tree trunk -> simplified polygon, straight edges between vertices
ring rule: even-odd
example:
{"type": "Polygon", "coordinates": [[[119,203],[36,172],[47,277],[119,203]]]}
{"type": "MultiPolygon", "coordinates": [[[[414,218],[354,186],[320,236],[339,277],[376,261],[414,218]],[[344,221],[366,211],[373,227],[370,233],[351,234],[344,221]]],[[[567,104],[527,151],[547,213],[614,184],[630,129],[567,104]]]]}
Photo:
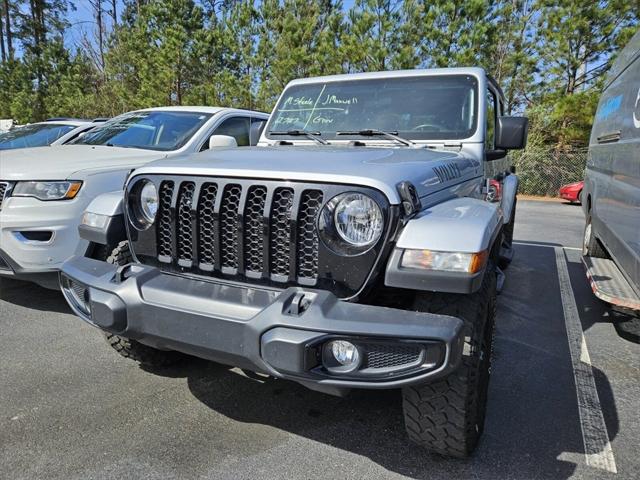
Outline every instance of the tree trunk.
{"type": "Polygon", "coordinates": [[[112,3],[111,15],[113,20],[113,24],[114,30],[117,25],[117,0],[112,0],[111,5],[112,3]]]}
{"type": "Polygon", "coordinates": [[[103,15],[102,0],[96,0],[95,4],[96,14],[96,21],[98,29],[98,43],[100,59],[100,67],[104,72],[105,65],[104,46],[103,15]]]}
{"type": "Polygon", "coordinates": [[[6,54],[4,36],[2,18],[3,18],[2,9],[1,7],[0,10],[0,62],[5,63],[7,59],[6,54]]]}
{"type": "MultiPolygon", "coordinates": [[[[4,0],[4,11],[5,29],[7,52],[7,57],[9,61],[13,60],[13,41],[11,27],[11,14],[9,4],[9,0],[4,0]]],[[[0,21],[2,21],[1,17],[0,21]]]]}

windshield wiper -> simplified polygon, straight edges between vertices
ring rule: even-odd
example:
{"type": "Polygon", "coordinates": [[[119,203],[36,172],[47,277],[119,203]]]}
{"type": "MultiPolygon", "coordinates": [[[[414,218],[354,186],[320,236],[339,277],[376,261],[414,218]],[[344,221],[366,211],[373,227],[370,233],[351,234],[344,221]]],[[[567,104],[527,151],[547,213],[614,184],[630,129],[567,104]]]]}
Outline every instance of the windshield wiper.
{"type": "Polygon", "coordinates": [[[407,146],[413,146],[417,144],[412,141],[398,136],[398,131],[392,131],[388,132],[375,129],[362,129],[364,130],[350,131],[342,131],[336,132],[336,135],[357,135],[361,136],[370,137],[379,136],[388,138],[394,140],[403,144],[407,146]]]}
{"type": "Polygon", "coordinates": [[[304,136],[313,140],[323,145],[328,145],[330,143],[320,137],[321,133],[319,132],[312,132],[304,130],[290,130],[288,131],[269,131],[268,134],[276,136],[304,136]]]}

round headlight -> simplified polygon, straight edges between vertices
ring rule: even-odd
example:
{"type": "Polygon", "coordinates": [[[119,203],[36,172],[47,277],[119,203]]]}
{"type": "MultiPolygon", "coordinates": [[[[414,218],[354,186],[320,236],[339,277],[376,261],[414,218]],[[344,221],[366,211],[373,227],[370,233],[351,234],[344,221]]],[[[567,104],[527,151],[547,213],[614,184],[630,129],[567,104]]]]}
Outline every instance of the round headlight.
{"type": "Polygon", "coordinates": [[[146,181],[140,192],[139,201],[140,209],[145,221],[150,224],[154,222],[158,208],[158,199],[157,190],[155,186],[152,182],[146,181]]]}
{"type": "Polygon", "coordinates": [[[335,227],[338,234],[344,241],[351,245],[358,247],[366,247],[375,243],[380,237],[383,230],[384,222],[382,211],[376,202],[365,194],[357,193],[349,193],[344,196],[335,207],[334,216],[335,227]]]}

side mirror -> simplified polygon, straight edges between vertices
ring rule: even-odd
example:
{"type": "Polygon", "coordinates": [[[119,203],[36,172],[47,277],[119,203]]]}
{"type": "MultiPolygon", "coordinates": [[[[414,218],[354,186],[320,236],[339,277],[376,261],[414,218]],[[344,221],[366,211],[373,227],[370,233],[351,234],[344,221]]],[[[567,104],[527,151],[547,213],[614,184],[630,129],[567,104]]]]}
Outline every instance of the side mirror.
{"type": "Polygon", "coordinates": [[[499,116],[497,120],[496,133],[495,148],[504,150],[521,149],[525,148],[527,140],[528,128],[528,119],[525,117],[499,116]]]}
{"type": "Polygon", "coordinates": [[[224,147],[228,147],[229,148],[233,147],[237,147],[237,143],[234,137],[226,135],[212,135],[209,139],[209,149],[224,147]]]}

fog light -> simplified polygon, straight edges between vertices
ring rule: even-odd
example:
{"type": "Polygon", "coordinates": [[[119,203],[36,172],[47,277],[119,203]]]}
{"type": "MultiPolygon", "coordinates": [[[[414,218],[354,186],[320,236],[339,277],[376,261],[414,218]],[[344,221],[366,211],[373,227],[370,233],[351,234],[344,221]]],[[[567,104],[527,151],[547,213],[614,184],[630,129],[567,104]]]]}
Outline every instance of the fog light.
{"type": "Polygon", "coordinates": [[[356,346],[351,343],[347,341],[337,340],[330,343],[331,352],[338,363],[345,366],[352,366],[357,363],[359,359],[359,355],[356,346]]]}

